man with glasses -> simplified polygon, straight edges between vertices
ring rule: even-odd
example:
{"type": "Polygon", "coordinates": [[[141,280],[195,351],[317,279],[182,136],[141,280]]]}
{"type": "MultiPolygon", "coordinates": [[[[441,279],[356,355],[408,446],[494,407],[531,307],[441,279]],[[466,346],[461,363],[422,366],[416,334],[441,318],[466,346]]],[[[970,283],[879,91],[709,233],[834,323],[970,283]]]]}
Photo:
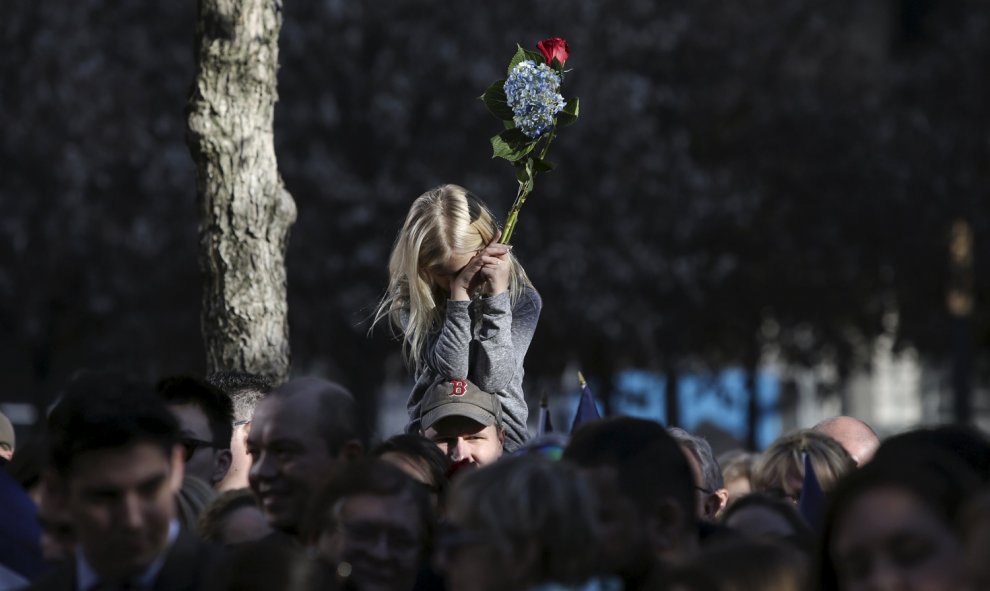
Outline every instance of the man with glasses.
{"type": "Polygon", "coordinates": [[[432,537],[433,517],[426,489],[399,469],[379,458],[347,464],[331,478],[317,495],[313,507],[311,539],[315,540],[319,560],[330,568],[341,588],[368,591],[407,591],[413,588],[419,571],[425,566],[427,542],[432,537]]]}
{"type": "Polygon", "coordinates": [[[186,475],[198,478],[212,486],[216,486],[226,475],[231,464],[232,405],[229,397],[220,390],[197,378],[182,376],[163,379],[157,386],[158,392],[180,424],[180,440],[184,453],[186,475]]]}
{"type": "Polygon", "coordinates": [[[694,484],[697,500],[697,515],[700,520],[713,523],[725,507],[729,496],[728,491],[725,487],[722,473],[718,463],[707,440],[676,427],[669,427],[668,432],[679,444],[689,463],[694,479],[694,484]]]}
{"type": "Polygon", "coordinates": [[[231,463],[226,476],[215,486],[219,492],[249,487],[248,475],[251,467],[251,456],[247,453],[246,439],[251,427],[256,406],[274,388],[271,380],[262,376],[250,373],[234,371],[222,371],[207,375],[207,382],[221,390],[229,396],[233,406],[233,429],[230,443],[231,463]]]}

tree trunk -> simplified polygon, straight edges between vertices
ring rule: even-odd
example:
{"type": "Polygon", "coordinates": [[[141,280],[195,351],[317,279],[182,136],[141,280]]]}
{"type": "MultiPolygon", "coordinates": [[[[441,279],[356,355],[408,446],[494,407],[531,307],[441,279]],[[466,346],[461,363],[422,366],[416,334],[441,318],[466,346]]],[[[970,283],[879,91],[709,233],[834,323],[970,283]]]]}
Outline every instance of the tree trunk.
{"type": "Polygon", "coordinates": [[[295,205],[278,172],[274,149],[273,122],[277,91],[278,38],[283,16],[280,0],[199,0],[196,37],[197,72],[188,107],[189,147],[196,166],[198,203],[200,208],[200,265],[205,278],[202,317],[208,371],[233,369],[265,375],[282,382],[288,376],[290,358],[288,334],[285,256],[289,230],[296,217],[295,205]]]}

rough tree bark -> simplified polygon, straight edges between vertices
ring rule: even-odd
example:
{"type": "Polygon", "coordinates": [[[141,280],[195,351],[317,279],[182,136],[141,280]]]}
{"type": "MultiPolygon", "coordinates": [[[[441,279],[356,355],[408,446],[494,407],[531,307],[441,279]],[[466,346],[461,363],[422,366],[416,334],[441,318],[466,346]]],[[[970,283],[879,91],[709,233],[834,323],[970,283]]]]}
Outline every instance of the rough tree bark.
{"type": "Polygon", "coordinates": [[[278,38],[283,18],[280,0],[199,0],[196,37],[196,76],[188,107],[189,148],[196,166],[198,202],[200,209],[200,265],[205,278],[202,316],[208,371],[234,369],[266,375],[282,382],[288,375],[290,359],[288,336],[285,257],[289,230],[296,217],[295,205],[278,172],[273,139],[274,106],[277,100],[278,38]]]}

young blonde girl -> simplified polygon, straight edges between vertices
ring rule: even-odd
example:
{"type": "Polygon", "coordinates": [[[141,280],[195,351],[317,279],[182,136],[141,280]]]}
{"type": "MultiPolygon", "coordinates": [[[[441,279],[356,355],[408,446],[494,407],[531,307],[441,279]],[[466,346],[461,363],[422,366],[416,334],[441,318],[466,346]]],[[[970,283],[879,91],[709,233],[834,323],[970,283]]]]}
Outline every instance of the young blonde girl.
{"type": "Polygon", "coordinates": [[[416,382],[407,403],[410,418],[409,431],[420,431],[420,405],[424,394],[436,383],[453,379],[469,379],[484,391],[498,395],[502,408],[506,451],[513,451],[528,438],[527,424],[528,410],[522,390],[523,362],[539,318],[542,302],[518,260],[511,254],[511,246],[497,244],[500,233],[490,211],[479,199],[458,185],[445,185],[422,194],[413,204],[395,243],[389,262],[389,286],[375,316],[376,323],[386,317],[402,336],[404,357],[414,373],[416,382]]]}

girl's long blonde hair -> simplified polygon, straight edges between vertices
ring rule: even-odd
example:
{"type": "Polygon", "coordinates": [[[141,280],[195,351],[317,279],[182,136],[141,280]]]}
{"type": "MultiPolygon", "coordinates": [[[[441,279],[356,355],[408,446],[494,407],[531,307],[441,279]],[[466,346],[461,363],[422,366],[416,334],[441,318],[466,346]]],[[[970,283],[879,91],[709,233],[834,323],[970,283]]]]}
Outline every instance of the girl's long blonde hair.
{"type": "MultiPolygon", "coordinates": [[[[498,228],[490,211],[482,201],[461,186],[448,184],[428,191],[415,200],[397,237],[389,261],[389,282],[387,290],[376,310],[372,327],[387,316],[395,332],[402,335],[404,360],[414,369],[418,369],[423,361],[423,353],[429,335],[439,330],[442,324],[448,295],[432,282],[429,270],[444,265],[452,256],[473,255],[483,249],[495,239],[498,228]]],[[[518,261],[510,252],[508,256],[511,264],[509,291],[511,302],[515,303],[526,288],[533,286],[518,261]]]]}

